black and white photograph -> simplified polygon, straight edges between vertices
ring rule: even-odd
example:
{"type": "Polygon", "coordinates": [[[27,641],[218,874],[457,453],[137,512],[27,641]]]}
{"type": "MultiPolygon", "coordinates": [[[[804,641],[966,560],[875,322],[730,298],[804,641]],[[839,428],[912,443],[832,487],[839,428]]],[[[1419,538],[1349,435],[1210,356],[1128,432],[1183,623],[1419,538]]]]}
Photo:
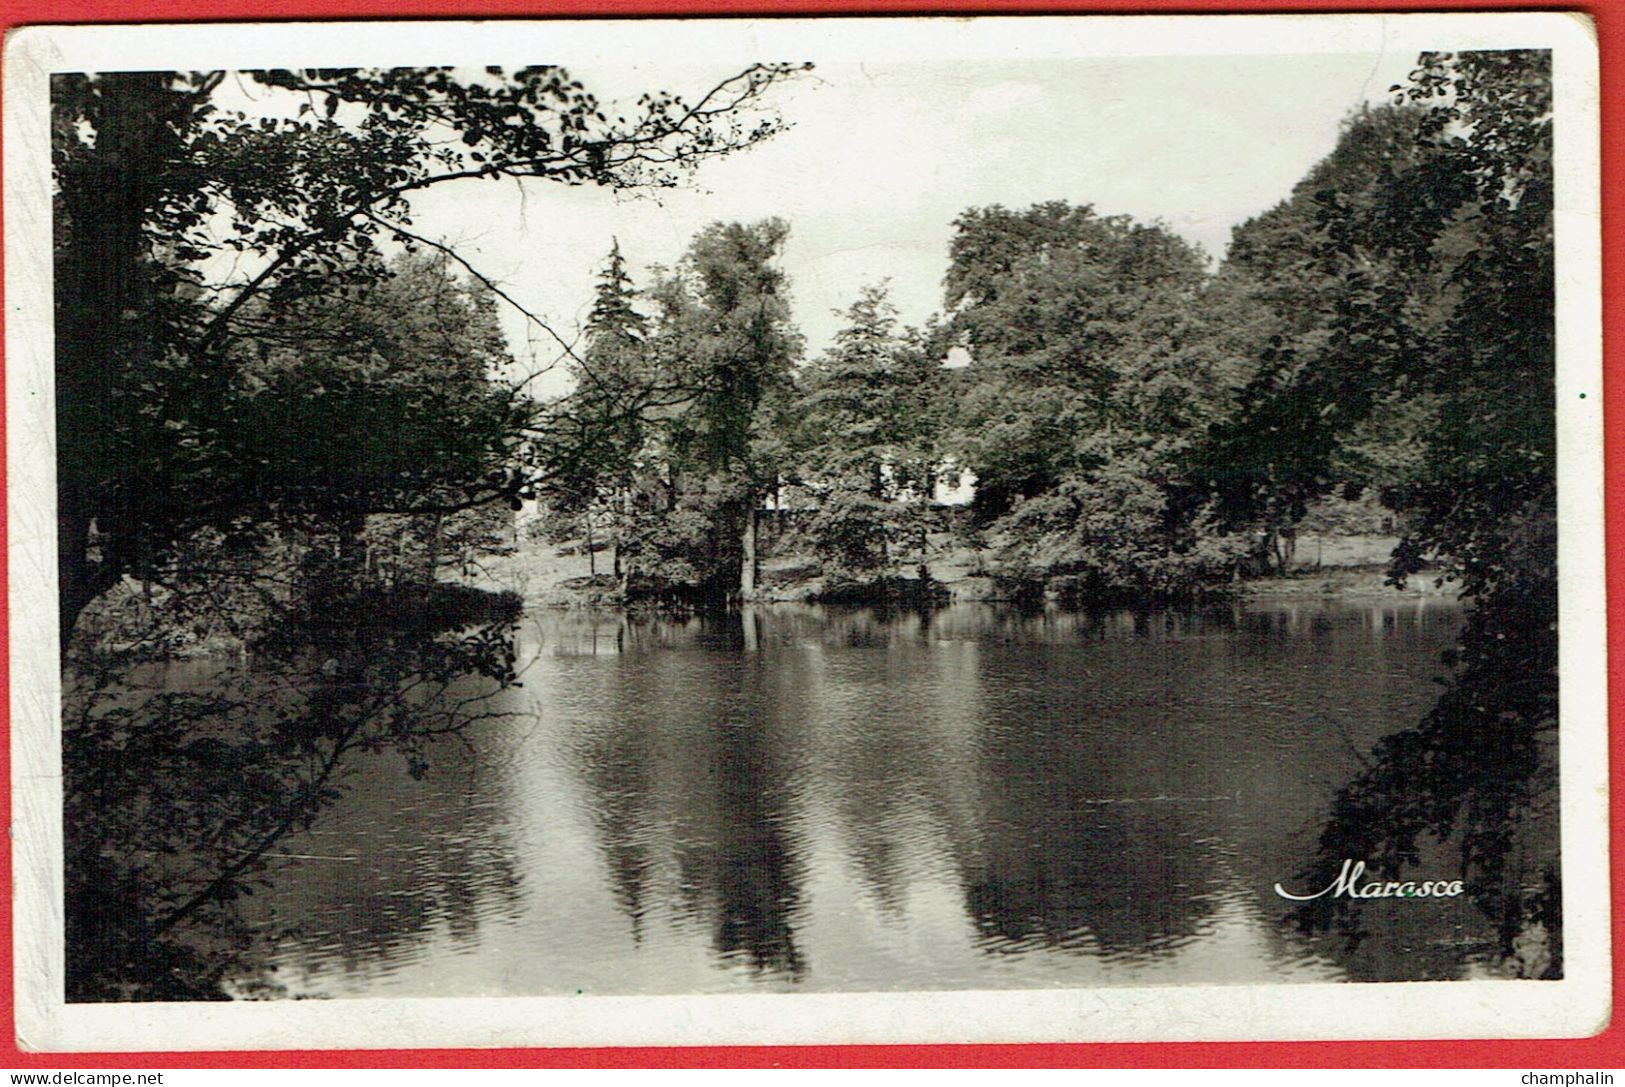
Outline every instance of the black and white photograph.
{"type": "Polygon", "coordinates": [[[1082,17],[49,28],[14,34],[7,51],[6,243],[19,1043],[28,1048],[228,1047],[1588,1035],[1609,1015],[1595,44],[1568,15],[1115,19],[1082,17]]]}

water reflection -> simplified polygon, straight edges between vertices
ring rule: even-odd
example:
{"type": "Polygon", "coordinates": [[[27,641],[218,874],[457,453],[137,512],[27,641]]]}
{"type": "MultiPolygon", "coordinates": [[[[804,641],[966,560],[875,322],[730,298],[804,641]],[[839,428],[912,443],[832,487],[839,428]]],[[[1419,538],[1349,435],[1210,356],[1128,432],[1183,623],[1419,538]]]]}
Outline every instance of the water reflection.
{"type": "MultiPolygon", "coordinates": [[[[1463,899],[1494,924],[1490,932],[1455,941],[1451,951],[1426,955],[1434,977],[1450,976],[1463,946],[1474,947],[1480,971],[1492,976],[1553,979],[1563,974],[1562,898],[1558,847],[1557,582],[1547,549],[1545,561],[1512,578],[1483,587],[1450,655],[1456,668],[1433,706],[1421,719],[1382,738],[1334,798],[1314,856],[1302,872],[1310,887],[1349,857],[1362,857],[1390,878],[1417,878],[1444,870],[1463,880],[1463,899]]],[[[1384,939],[1372,940],[1370,902],[1323,895],[1294,910],[1294,920],[1306,934],[1339,933],[1355,976],[1382,973],[1384,939]]]]}
{"type": "Polygon", "coordinates": [[[1487,938],[1483,917],[1457,903],[1397,904],[1366,917],[1370,937],[1357,948],[1296,932],[1271,887],[1304,868],[1332,797],[1376,739],[1422,716],[1437,696],[1438,656],[1460,627],[1460,609],[1437,601],[1424,606],[1308,603],[1084,615],[960,605],[927,615],[784,606],[690,619],[578,613],[530,616],[519,632],[523,684],[489,700],[507,719],[467,734],[470,747],[423,778],[368,769],[299,847],[313,854],[372,856],[367,864],[306,861],[259,906],[293,929],[273,959],[290,990],[325,995],[513,994],[1000,987],[1450,977],[1472,970],[1487,938]]]}
{"type": "MultiPolygon", "coordinates": [[[[765,735],[773,723],[756,715],[774,696],[761,688],[774,679],[762,669],[733,666],[742,640],[737,618],[725,626],[696,622],[690,647],[705,652],[698,658],[652,651],[634,667],[618,668],[606,701],[611,711],[577,723],[576,740],[565,747],[571,770],[588,786],[590,816],[616,901],[627,917],[635,943],[643,940],[645,917],[667,907],[681,924],[709,930],[712,947],[723,960],[757,972],[797,977],[802,970],[793,935],[799,880],[795,873],[797,845],[785,835],[784,805],[788,790],[777,748],[765,735]]],[[[668,640],[630,639],[645,647],[673,644],[668,640]]]]}
{"type": "MultiPolygon", "coordinates": [[[[352,826],[325,819],[288,852],[277,885],[298,888],[300,913],[323,918],[321,926],[298,925],[279,942],[283,960],[327,962],[361,979],[435,949],[454,954],[479,942],[484,922],[514,916],[524,905],[500,796],[491,789],[491,766],[459,743],[441,743],[431,752],[429,771],[417,782],[399,761],[386,756],[359,759],[342,781],[348,797],[395,796],[388,819],[352,826]]],[[[282,922],[270,899],[257,898],[243,907],[248,922],[261,931],[275,931],[282,922]]]]}
{"type": "MultiPolygon", "coordinates": [[[[300,888],[299,918],[323,899],[322,869],[293,871],[295,865],[317,861],[353,872],[368,858],[366,836],[315,826],[324,809],[344,794],[347,776],[387,754],[398,772],[415,779],[427,772],[430,751],[478,721],[502,718],[488,694],[511,681],[514,663],[510,629],[499,622],[452,633],[367,626],[308,626],[262,643],[251,664],[247,659],[136,666],[104,653],[84,652],[70,662],[63,703],[66,995],[70,1001],[218,999],[227,994],[282,995],[283,987],[266,967],[265,935],[286,929],[283,917],[243,908],[258,890],[285,883],[300,888]]],[[[403,895],[398,911],[368,909],[364,896],[344,892],[326,916],[321,936],[344,963],[372,963],[381,949],[409,944],[429,919],[422,895],[403,895]],[[372,925],[332,925],[358,908],[374,915],[372,925]]],[[[444,858],[440,873],[449,918],[475,916],[454,901],[481,869],[463,848],[444,858]]],[[[390,830],[413,842],[415,829],[407,817],[390,830]]]]}

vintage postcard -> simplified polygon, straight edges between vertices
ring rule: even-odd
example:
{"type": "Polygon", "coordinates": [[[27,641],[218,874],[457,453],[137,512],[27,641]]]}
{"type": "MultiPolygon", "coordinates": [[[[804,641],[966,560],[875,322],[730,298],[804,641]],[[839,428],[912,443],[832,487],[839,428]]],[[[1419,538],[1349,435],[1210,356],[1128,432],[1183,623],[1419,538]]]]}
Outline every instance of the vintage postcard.
{"type": "Polygon", "coordinates": [[[33,1050],[1588,1036],[1610,1016],[1596,43],[1583,17],[1555,13],[1315,17],[1037,17],[40,27],[13,33],[5,51],[5,276],[17,1043],[33,1050]]]}

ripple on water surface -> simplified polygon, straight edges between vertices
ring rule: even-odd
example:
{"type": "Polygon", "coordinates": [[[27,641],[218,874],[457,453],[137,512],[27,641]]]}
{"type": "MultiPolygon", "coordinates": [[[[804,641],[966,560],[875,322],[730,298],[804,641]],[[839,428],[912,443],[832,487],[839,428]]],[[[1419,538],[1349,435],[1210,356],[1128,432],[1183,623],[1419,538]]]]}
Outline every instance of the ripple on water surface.
{"type": "MultiPolygon", "coordinates": [[[[788,989],[894,989],[1320,980],[1350,976],[1337,945],[1296,935],[1271,887],[1304,867],[1331,796],[1375,739],[1415,723],[1436,696],[1441,654],[1461,624],[1458,607],[1434,600],[1425,606],[1290,602],[1211,610],[1026,615],[981,604],[889,615],[798,606],[759,608],[726,618],[680,620],[566,613],[528,617],[518,636],[523,685],[494,696],[486,708],[503,715],[435,748],[421,781],[387,753],[367,757],[344,779],[344,794],[289,851],[347,860],[291,860],[254,908],[275,932],[277,976],[293,990],[326,995],[401,995],[713,992],[788,989]]],[[[1471,969],[1471,918],[1415,911],[1395,923],[1405,945],[1460,943],[1459,971],[1471,969]]],[[[1403,977],[1407,957],[1396,953],[1388,973],[1403,977]]]]}

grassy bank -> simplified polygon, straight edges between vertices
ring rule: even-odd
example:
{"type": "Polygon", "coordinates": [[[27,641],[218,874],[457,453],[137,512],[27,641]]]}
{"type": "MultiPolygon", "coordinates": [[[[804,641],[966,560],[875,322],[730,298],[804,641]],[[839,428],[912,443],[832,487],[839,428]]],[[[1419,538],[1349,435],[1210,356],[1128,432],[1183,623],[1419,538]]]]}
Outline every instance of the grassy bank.
{"type": "MultiPolygon", "coordinates": [[[[1392,536],[1307,535],[1299,537],[1295,562],[1287,576],[1250,577],[1232,588],[1240,595],[1259,598],[1316,597],[1405,598],[1454,595],[1453,585],[1439,586],[1429,573],[1413,577],[1402,590],[1387,583],[1387,561],[1398,539],[1392,536]]],[[[484,589],[519,593],[529,608],[614,607],[624,605],[607,549],[590,557],[578,541],[557,546],[536,539],[523,539],[513,553],[485,558],[465,572],[467,583],[484,589]]],[[[760,563],[760,582],[751,599],[758,602],[862,603],[866,587],[826,574],[812,555],[790,550],[765,556],[760,563]]],[[[959,545],[946,532],[931,539],[930,597],[944,603],[1007,601],[1015,597],[1011,584],[988,571],[986,556],[959,545]]],[[[917,578],[891,577],[886,587],[894,597],[906,598],[921,589],[917,578]]]]}

